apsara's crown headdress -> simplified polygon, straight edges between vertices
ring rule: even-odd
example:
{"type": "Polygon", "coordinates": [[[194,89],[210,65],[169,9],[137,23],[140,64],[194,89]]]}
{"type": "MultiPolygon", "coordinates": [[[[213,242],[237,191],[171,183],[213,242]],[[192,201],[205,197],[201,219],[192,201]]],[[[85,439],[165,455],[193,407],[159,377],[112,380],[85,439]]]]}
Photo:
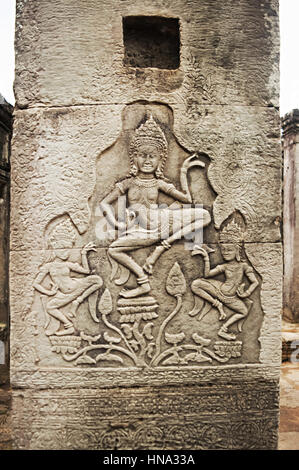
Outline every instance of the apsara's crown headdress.
{"type": "Polygon", "coordinates": [[[131,143],[131,148],[136,149],[147,145],[159,147],[164,153],[167,149],[167,141],[163,132],[159,125],[155,122],[152,115],[140,127],[136,129],[134,136],[131,143]]]}
{"type": "Polygon", "coordinates": [[[156,147],[161,153],[161,162],[159,166],[162,172],[167,156],[167,152],[168,144],[164,133],[158,124],[157,124],[152,115],[137,129],[131,141],[130,148],[130,158],[131,168],[134,164],[134,157],[138,152],[141,147],[152,146],[156,147]]]}
{"type": "Polygon", "coordinates": [[[56,225],[54,229],[52,230],[50,235],[48,241],[49,246],[55,249],[62,248],[72,248],[76,238],[76,234],[73,226],[69,219],[66,220],[56,225]]]}
{"type": "Polygon", "coordinates": [[[221,231],[219,237],[220,243],[225,243],[240,244],[243,242],[244,238],[244,233],[241,227],[233,220],[225,226],[221,231]]]}

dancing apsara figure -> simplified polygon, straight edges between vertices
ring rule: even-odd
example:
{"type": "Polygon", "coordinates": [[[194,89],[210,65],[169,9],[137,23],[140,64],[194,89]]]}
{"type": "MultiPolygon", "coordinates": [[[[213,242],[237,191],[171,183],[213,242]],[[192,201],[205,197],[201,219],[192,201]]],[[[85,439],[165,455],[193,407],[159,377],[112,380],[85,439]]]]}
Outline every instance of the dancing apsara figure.
{"type": "Polygon", "coordinates": [[[191,316],[199,315],[198,320],[200,320],[214,307],[219,311],[219,320],[224,321],[227,315],[224,311],[223,305],[233,311],[233,315],[228,318],[218,331],[218,335],[224,339],[229,340],[236,340],[236,335],[228,330],[230,326],[236,323],[240,333],[242,330],[242,325],[250,310],[253,302],[249,298],[252,293],[259,284],[252,267],[246,262],[241,260],[241,251],[242,235],[240,227],[233,220],[223,229],[220,235],[220,247],[221,253],[225,262],[213,268],[210,267],[210,263],[208,251],[202,247],[197,247],[193,250],[192,255],[199,255],[203,256],[204,262],[204,278],[200,278],[193,281],[190,288],[195,296],[195,304],[193,310],[188,314],[191,316]],[[225,281],[210,279],[222,273],[225,277],[225,281]],[[246,276],[250,284],[245,290],[244,276],[246,276]],[[205,301],[205,305],[201,308],[202,302],[199,306],[199,298],[205,301]]]}
{"type": "Polygon", "coordinates": [[[67,222],[62,222],[53,231],[49,244],[52,249],[50,258],[46,263],[41,266],[34,282],[34,288],[40,293],[48,297],[45,306],[46,313],[57,320],[63,325],[63,329],[59,330],[59,324],[56,330],[46,329],[46,335],[54,334],[58,336],[71,335],[76,331],[72,320],[75,317],[78,306],[88,297],[89,312],[95,322],[100,322],[96,315],[96,298],[92,295],[102,286],[103,282],[100,276],[91,274],[87,259],[87,252],[96,249],[91,242],[81,249],[81,264],[69,261],[70,252],[73,242],[71,231],[68,226],[67,222]],[[48,275],[50,282],[50,288],[44,287],[43,282],[48,275]],[[86,275],[84,277],[72,277],[72,272],[86,275]],[[69,306],[69,311],[65,314],[61,309],[66,306],[69,306]]]}
{"type": "Polygon", "coordinates": [[[180,174],[180,182],[182,190],[178,190],[173,184],[165,180],[163,172],[168,150],[168,143],[162,130],[151,115],[135,132],[130,147],[131,176],[117,183],[115,189],[101,201],[100,207],[108,222],[122,232],[116,240],[110,245],[108,253],[112,266],[112,279],[120,268],[121,273],[120,278],[114,282],[120,285],[126,283],[131,272],[136,276],[138,287],[133,289],[123,289],[119,294],[126,298],[130,298],[149,293],[151,289],[148,275],[152,274],[154,265],[163,252],[171,247],[174,242],[195,231],[208,225],[211,219],[209,212],[201,208],[184,207],[176,208],[159,208],[157,204],[160,191],[170,196],[176,201],[187,204],[192,204],[192,198],[188,187],[187,174],[188,170],[195,166],[204,167],[204,163],[199,160],[195,154],[184,160],[180,174]],[[126,222],[117,221],[111,206],[122,194],[127,196],[127,217],[126,222]],[[141,267],[128,253],[140,248],[152,246],[159,243],[144,263],[141,267]]]}

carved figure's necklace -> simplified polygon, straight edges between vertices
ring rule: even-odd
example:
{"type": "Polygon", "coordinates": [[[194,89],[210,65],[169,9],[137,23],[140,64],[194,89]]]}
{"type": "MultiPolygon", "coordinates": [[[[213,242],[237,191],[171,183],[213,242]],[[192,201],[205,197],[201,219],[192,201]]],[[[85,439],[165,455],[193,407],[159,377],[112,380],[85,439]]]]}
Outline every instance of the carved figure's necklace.
{"type": "Polygon", "coordinates": [[[146,179],[142,179],[137,176],[135,179],[135,184],[141,187],[152,187],[156,185],[157,184],[157,180],[156,178],[146,179]]]}

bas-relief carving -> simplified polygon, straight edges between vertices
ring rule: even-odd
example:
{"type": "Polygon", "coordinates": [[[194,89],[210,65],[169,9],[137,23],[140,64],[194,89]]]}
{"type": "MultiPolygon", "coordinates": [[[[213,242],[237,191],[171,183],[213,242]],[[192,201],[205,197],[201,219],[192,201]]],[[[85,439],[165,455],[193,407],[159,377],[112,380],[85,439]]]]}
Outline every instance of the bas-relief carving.
{"type": "Polygon", "coordinates": [[[128,422],[126,427],[117,429],[109,429],[109,422],[102,422],[101,428],[95,423],[88,427],[66,425],[46,427],[33,426],[24,439],[24,430],[17,429],[15,433],[15,444],[17,449],[48,450],[168,450],[180,450],[184,449],[197,450],[236,450],[240,449],[257,450],[275,450],[277,446],[277,419],[269,413],[262,415],[256,416],[243,422],[230,420],[226,421],[212,422],[206,419],[185,421],[184,426],[177,420],[170,421],[169,417],[163,421],[157,417],[155,423],[146,423],[142,425],[132,424],[128,422]]]}
{"type": "Polygon", "coordinates": [[[11,245],[13,250],[40,249],[47,248],[46,243],[41,243],[43,235],[47,235],[47,228],[55,218],[68,214],[80,234],[86,231],[90,223],[91,212],[88,202],[92,194],[96,178],[96,158],[98,153],[114,142],[118,135],[121,127],[121,115],[122,105],[108,108],[94,107],[86,107],[83,119],[81,109],[73,108],[67,112],[61,108],[47,109],[42,113],[36,109],[28,111],[28,115],[24,116],[21,111],[16,111],[16,123],[13,144],[18,156],[12,163],[12,222],[11,245]],[[26,144],[29,140],[31,144],[30,149],[26,144]],[[110,126],[105,125],[107,121],[112,122],[110,126]],[[86,142],[81,141],[83,135],[86,142]]]}
{"type": "Polygon", "coordinates": [[[49,318],[46,325],[46,335],[50,336],[55,333],[58,337],[73,334],[75,331],[72,321],[80,304],[86,299],[88,299],[88,309],[91,316],[95,322],[99,322],[96,316],[96,299],[94,295],[103,284],[101,277],[96,275],[91,274],[87,259],[87,253],[96,249],[91,242],[81,249],[81,262],[77,263],[69,261],[70,251],[75,240],[75,234],[71,222],[69,221],[58,224],[52,232],[48,242],[51,249],[48,260],[41,266],[34,282],[34,288],[43,296],[42,301],[45,311],[49,318]],[[48,275],[50,282],[50,288],[44,287],[43,282],[48,275]],[[85,275],[84,279],[72,277],[71,273],[77,273],[85,275]],[[67,313],[63,313],[61,308],[67,306],[68,309],[67,313]],[[50,325],[50,321],[54,319],[54,325],[50,325]],[[59,329],[62,324],[63,328],[59,329]]]}
{"type": "Polygon", "coordinates": [[[219,336],[229,341],[237,339],[234,333],[229,332],[229,327],[236,323],[238,327],[238,331],[242,332],[242,325],[252,306],[253,301],[248,298],[259,284],[252,267],[246,262],[241,260],[241,250],[242,236],[240,227],[236,223],[232,222],[222,230],[220,235],[221,251],[222,256],[225,262],[211,269],[208,252],[202,247],[194,247],[193,255],[199,254],[203,256],[204,260],[204,279],[199,279],[192,282],[191,289],[195,296],[195,305],[193,310],[188,314],[192,316],[200,313],[199,320],[210,311],[212,306],[216,307],[219,312],[219,319],[224,321],[218,333],[219,336]],[[235,313],[227,319],[223,307],[224,305],[235,313]],[[197,297],[207,301],[200,311],[197,304],[197,297]],[[210,279],[221,273],[224,273],[225,281],[210,279]],[[245,276],[250,281],[250,285],[245,290],[245,276]]]}
{"type": "MultiPolygon", "coordinates": [[[[60,108],[43,110],[29,110],[26,116],[20,111],[16,111],[16,122],[13,145],[14,153],[18,155],[12,163],[11,175],[12,183],[11,224],[11,260],[10,267],[11,275],[10,296],[12,316],[11,321],[13,343],[12,350],[12,364],[19,368],[23,366],[35,368],[38,361],[32,359],[37,358],[39,349],[34,346],[37,337],[28,318],[37,317],[44,308],[40,305],[32,309],[35,291],[33,284],[40,265],[44,262],[43,253],[37,254],[39,250],[48,249],[47,233],[53,222],[63,214],[70,217],[76,228],[78,244],[79,233],[87,229],[91,215],[88,200],[92,193],[96,177],[95,164],[97,154],[116,139],[121,127],[121,105],[110,109],[90,106],[85,111],[83,120],[80,108],[75,108],[67,113],[60,108]],[[82,145],[82,134],[84,134],[87,143],[82,145]],[[106,126],[107,121],[113,122],[112,126],[106,126]],[[35,349],[35,355],[28,350],[35,349]],[[30,253],[34,246],[34,251],[30,253]]],[[[80,262],[79,258],[73,262],[80,262]]]]}
{"type": "MultiPolygon", "coordinates": [[[[57,41],[57,27],[64,30],[65,6],[51,11],[44,1],[38,6],[18,3],[18,36],[20,52],[33,30],[38,51],[38,36],[43,36],[43,50],[36,56],[23,50],[18,66],[27,88],[41,61],[45,63],[38,80],[25,94],[20,87],[18,99],[21,108],[38,102],[52,107],[47,109],[19,111],[19,128],[23,134],[21,119],[28,121],[26,144],[15,142],[25,172],[14,171],[14,229],[17,233],[12,239],[14,263],[13,322],[13,383],[15,387],[15,443],[18,448],[162,449],[175,448],[277,448],[277,365],[278,336],[272,335],[277,324],[279,254],[275,242],[279,240],[279,172],[277,138],[271,134],[280,124],[270,121],[278,110],[266,109],[277,89],[268,67],[273,61],[277,18],[266,2],[261,11],[241,0],[237,25],[213,8],[203,8],[195,22],[188,4],[168,1],[163,2],[181,21],[182,49],[180,69],[166,73],[153,69],[143,71],[123,67],[123,38],[120,26],[123,7],[130,14],[130,3],[122,2],[104,16],[92,7],[77,8],[85,46],[78,44],[65,55],[57,41]],[[163,162],[163,138],[155,137],[147,156],[164,163],[148,182],[142,181],[140,154],[130,152],[132,137],[142,130],[151,116],[166,140],[168,158],[163,162]],[[110,230],[105,241],[97,237],[101,203],[116,190],[109,187],[116,184],[126,204],[117,234],[110,230]],[[257,60],[231,49],[232,37],[241,31],[250,48],[261,50],[259,78],[256,73],[257,60]],[[47,43],[58,49],[70,79],[63,84],[48,59],[47,43]],[[161,220],[189,212],[191,221],[182,220],[163,238],[161,220]],[[243,240],[221,240],[221,236],[235,224],[247,230],[243,240]],[[132,210],[134,194],[147,200],[150,207],[156,202],[160,207],[132,210]],[[173,105],[175,123],[165,120],[163,101],[173,105]],[[197,221],[203,229],[203,240],[189,238],[197,221]],[[151,104],[124,105],[133,100],[156,100],[151,104]],[[143,232],[134,247],[128,243],[136,231],[143,232]],[[74,81],[79,61],[87,72],[74,81]],[[155,234],[154,241],[145,236],[149,223],[155,234]],[[46,35],[37,24],[47,18],[46,35]],[[40,125],[27,118],[32,114],[43,121],[40,125]],[[125,115],[130,106],[136,110],[136,117],[125,115]],[[28,314],[28,305],[31,301],[28,284],[35,296],[28,314]],[[162,385],[171,384],[164,400],[162,385]],[[150,385],[159,386],[159,401],[154,390],[150,385]],[[172,184],[178,193],[165,191],[172,184]],[[200,382],[197,392],[191,385],[200,382]]],[[[151,14],[162,5],[143,5],[143,14],[151,14]]],[[[78,34],[70,28],[66,40],[78,34]]]]}
{"type": "MultiPolygon", "coordinates": [[[[219,244],[213,248],[203,243],[198,244],[198,234],[211,224],[211,211],[192,204],[194,197],[190,190],[188,173],[197,167],[198,172],[205,166],[199,155],[185,153],[180,165],[174,161],[169,164],[179,172],[180,190],[164,176],[166,160],[171,160],[170,128],[166,134],[160,121],[162,112],[157,109],[155,118],[153,111],[157,108],[144,106],[140,120],[125,137],[129,150],[130,175],[115,182],[115,188],[105,196],[105,188],[100,188],[101,198],[96,191],[92,204],[113,230],[114,238],[111,243],[111,231],[107,231],[106,254],[111,264],[110,274],[97,258],[99,240],[89,241],[99,234],[93,223],[85,238],[87,242],[76,261],[70,261],[70,255],[78,233],[72,221],[65,217],[46,233],[50,256],[40,267],[33,284],[46,318],[44,333],[49,339],[52,351],[60,355],[66,364],[102,367],[177,367],[242,362],[243,351],[254,338],[239,335],[249,314],[256,315],[260,307],[252,308],[251,294],[259,287],[259,281],[251,264],[241,256],[243,240],[242,229],[234,219],[227,221],[220,231],[219,244]],[[185,259],[192,259],[192,255],[203,256],[202,276],[190,275],[183,263],[175,260],[174,247],[186,237],[188,247],[177,246],[185,259]],[[215,253],[224,260],[211,269],[208,253],[215,253]],[[78,311],[92,326],[88,331],[76,319],[78,311]],[[121,197],[125,198],[117,216],[113,209],[113,203],[121,197]],[[160,191],[168,196],[167,203],[161,208],[158,204],[160,191]],[[175,299],[173,309],[166,307],[166,295],[175,299]],[[158,272],[163,261],[167,264],[167,277],[158,272]],[[161,296],[153,287],[159,283],[165,293],[161,296]],[[138,261],[143,251],[147,254],[142,264],[138,261]],[[203,323],[208,315],[212,319],[208,325],[203,323]],[[188,330],[181,327],[183,318],[188,330]],[[190,309],[190,295],[194,300],[190,309]],[[189,294],[189,304],[184,300],[189,294]]],[[[257,336],[253,348],[258,349],[257,336]]],[[[100,159],[98,167],[103,172],[100,159]]]]}
{"type": "Polygon", "coordinates": [[[181,191],[165,179],[163,173],[168,147],[165,136],[151,115],[136,131],[130,146],[131,172],[132,176],[116,184],[116,188],[100,202],[100,206],[108,221],[112,226],[125,231],[110,245],[108,253],[112,263],[112,269],[117,270],[115,262],[125,269],[117,283],[122,284],[128,279],[130,270],[136,276],[139,287],[130,291],[121,290],[120,295],[126,298],[130,298],[149,293],[151,289],[147,274],[152,274],[154,265],[165,250],[170,249],[173,243],[209,224],[211,219],[209,213],[202,208],[172,207],[162,208],[157,207],[159,191],[169,195],[175,202],[189,204],[193,203],[188,184],[187,173],[192,167],[205,165],[194,154],[185,160],[180,170],[180,179],[181,191]],[[123,195],[127,196],[126,206],[126,221],[120,225],[111,212],[111,204],[123,195]],[[138,249],[160,243],[146,260],[142,268],[128,254],[138,249]]]}
{"type": "Polygon", "coordinates": [[[133,449],[202,448],[235,449],[243,447],[261,449],[270,445],[275,449],[277,437],[277,418],[274,411],[280,405],[276,381],[271,382],[262,380],[229,385],[225,384],[199,387],[192,385],[184,389],[173,387],[160,387],[158,401],[154,388],[148,387],[129,388],[105,391],[88,389],[67,392],[63,390],[25,391],[14,391],[14,400],[23,410],[22,414],[14,414],[16,445],[20,448],[40,449],[44,448],[59,449],[78,449],[78,447],[88,449],[133,449]],[[25,422],[29,432],[23,433],[25,422]]]}
{"type": "Polygon", "coordinates": [[[208,169],[208,176],[210,184],[216,195],[212,210],[215,226],[218,230],[226,219],[235,211],[241,212],[246,222],[246,242],[260,242],[281,241],[280,225],[281,217],[280,197],[281,189],[281,160],[276,156],[280,154],[280,138],[278,117],[271,115],[265,110],[261,111],[263,115],[262,122],[266,120],[269,125],[269,131],[262,128],[256,111],[250,107],[243,107],[235,108],[233,113],[224,107],[222,109],[222,118],[219,119],[219,106],[197,104],[194,100],[189,108],[185,102],[183,113],[180,106],[173,105],[175,113],[180,113],[180,119],[175,121],[175,132],[178,139],[181,144],[196,151],[201,150],[209,155],[211,162],[208,169]],[[230,127],[225,124],[229,119],[230,127]]]}

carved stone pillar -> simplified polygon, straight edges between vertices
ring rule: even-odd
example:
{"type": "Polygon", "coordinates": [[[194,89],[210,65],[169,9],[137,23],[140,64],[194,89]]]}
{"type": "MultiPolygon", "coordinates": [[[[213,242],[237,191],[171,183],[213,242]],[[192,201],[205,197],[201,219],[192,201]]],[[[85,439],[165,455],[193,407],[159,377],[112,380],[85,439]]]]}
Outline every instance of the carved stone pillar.
{"type": "Polygon", "coordinates": [[[284,229],[284,264],[285,268],[284,277],[284,302],[283,315],[286,320],[295,323],[299,323],[299,263],[298,259],[299,253],[299,209],[297,201],[298,200],[299,182],[298,172],[299,158],[299,110],[296,109],[289,113],[282,119],[283,139],[284,165],[284,229]]]}
{"type": "Polygon", "coordinates": [[[12,132],[12,112],[13,108],[0,94],[0,365],[6,363],[8,358],[8,346],[7,342],[9,319],[8,284],[9,244],[9,222],[10,200],[10,144],[12,132]]]}
{"type": "Polygon", "coordinates": [[[278,421],[278,387],[280,360],[280,324],[282,287],[280,119],[278,109],[278,0],[198,1],[63,0],[29,2],[17,1],[15,130],[13,139],[11,261],[13,429],[16,448],[28,449],[276,449],[278,421]]]}
{"type": "Polygon", "coordinates": [[[11,441],[10,430],[8,422],[8,415],[10,404],[10,395],[8,391],[9,385],[9,303],[8,296],[9,258],[9,233],[10,189],[10,143],[12,131],[12,114],[13,108],[0,94],[0,407],[1,411],[0,422],[0,450],[7,450],[11,448],[11,441]]]}

